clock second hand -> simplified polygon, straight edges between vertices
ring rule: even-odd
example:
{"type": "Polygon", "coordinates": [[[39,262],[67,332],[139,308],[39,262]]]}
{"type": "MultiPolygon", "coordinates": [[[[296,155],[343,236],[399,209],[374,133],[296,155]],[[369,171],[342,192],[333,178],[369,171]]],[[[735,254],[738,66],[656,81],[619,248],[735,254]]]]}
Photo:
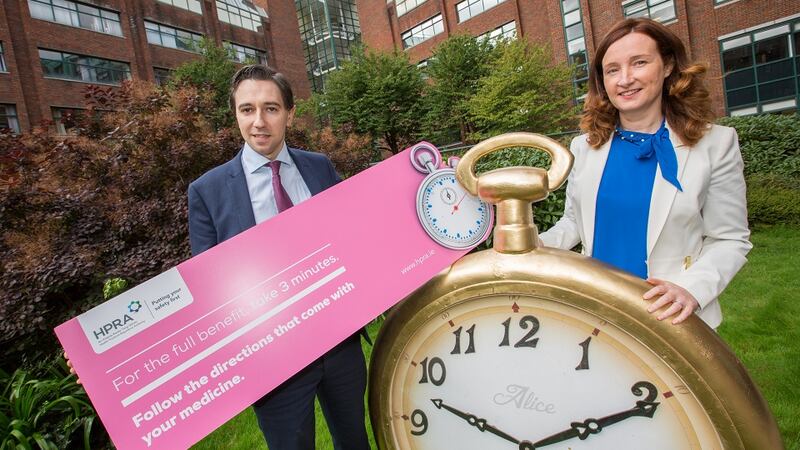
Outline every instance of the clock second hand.
{"type": "Polygon", "coordinates": [[[520,450],[532,450],[549,445],[577,437],[581,440],[585,440],[589,435],[599,433],[604,427],[612,425],[632,417],[643,417],[652,418],[659,404],[660,403],[654,401],[657,395],[657,390],[655,386],[649,382],[639,381],[632,388],[632,392],[640,396],[643,388],[648,390],[648,396],[643,400],[637,401],[634,408],[614,414],[598,419],[591,418],[587,419],[582,422],[572,422],[570,429],[565,430],[538,441],[532,444],[528,441],[525,441],[520,444],[520,450]]]}
{"type": "Polygon", "coordinates": [[[466,191],[462,196],[461,198],[453,208],[451,212],[451,215],[458,211],[460,203],[464,200],[467,195],[466,191]]]}
{"type": "Polygon", "coordinates": [[[471,425],[476,427],[482,432],[487,431],[495,435],[511,442],[519,445],[520,441],[506,433],[487,423],[487,421],[474,415],[466,413],[446,404],[440,399],[430,399],[438,409],[444,409],[467,421],[471,425]]]}

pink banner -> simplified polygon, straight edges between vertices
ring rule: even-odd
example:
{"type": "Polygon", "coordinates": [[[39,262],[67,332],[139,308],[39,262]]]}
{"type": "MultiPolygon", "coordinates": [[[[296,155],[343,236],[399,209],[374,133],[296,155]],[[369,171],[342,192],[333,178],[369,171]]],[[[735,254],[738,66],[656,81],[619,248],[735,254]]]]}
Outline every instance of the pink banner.
{"type": "Polygon", "coordinates": [[[123,449],[172,449],[189,447],[356,331],[462,256],[466,250],[451,250],[434,242],[424,231],[417,218],[415,199],[424,175],[411,167],[408,150],[217,246],[57,327],[56,331],[116,447],[123,449]]]}

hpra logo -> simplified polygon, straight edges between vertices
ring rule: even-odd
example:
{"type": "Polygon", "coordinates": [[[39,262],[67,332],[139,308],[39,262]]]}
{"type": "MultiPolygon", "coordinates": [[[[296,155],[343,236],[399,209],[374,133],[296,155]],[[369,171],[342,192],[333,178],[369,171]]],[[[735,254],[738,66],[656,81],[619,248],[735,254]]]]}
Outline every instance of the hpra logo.
{"type": "Polygon", "coordinates": [[[96,339],[99,340],[102,338],[106,337],[113,331],[124,326],[129,323],[135,321],[131,315],[137,313],[142,308],[141,302],[137,300],[132,300],[127,307],[128,313],[126,313],[120,318],[116,318],[105,324],[93,332],[96,339]]]}

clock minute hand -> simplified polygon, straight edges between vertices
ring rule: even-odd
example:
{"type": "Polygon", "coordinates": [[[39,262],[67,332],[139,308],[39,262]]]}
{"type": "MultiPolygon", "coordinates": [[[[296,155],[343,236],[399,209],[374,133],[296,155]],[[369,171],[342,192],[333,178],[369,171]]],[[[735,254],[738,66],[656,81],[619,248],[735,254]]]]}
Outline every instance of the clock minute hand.
{"type": "Polygon", "coordinates": [[[520,444],[519,440],[489,424],[485,419],[479,418],[475,415],[464,412],[444,403],[441,399],[431,399],[431,400],[437,409],[444,409],[463,419],[473,426],[477,428],[482,432],[486,432],[487,431],[495,435],[516,444],[520,444]]]}
{"type": "Polygon", "coordinates": [[[631,388],[634,394],[641,395],[641,388],[646,388],[649,392],[645,400],[636,401],[636,406],[631,409],[610,415],[599,419],[589,418],[581,422],[572,422],[569,429],[563,431],[550,436],[526,446],[520,446],[520,450],[531,450],[577,437],[583,441],[591,435],[601,432],[603,428],[617,423],[632,417],[643,417],[652,418],[659,404],[660,403],[651,401],[657,397],[657,389],[651,383],[645,382],[638,382],[631,388]]]}

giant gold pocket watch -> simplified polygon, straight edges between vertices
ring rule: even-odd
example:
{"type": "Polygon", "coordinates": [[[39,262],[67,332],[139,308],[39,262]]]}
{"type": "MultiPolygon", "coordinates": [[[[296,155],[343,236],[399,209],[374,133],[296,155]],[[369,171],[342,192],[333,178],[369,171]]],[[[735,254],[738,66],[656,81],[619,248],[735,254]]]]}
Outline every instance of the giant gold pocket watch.
{"type": "Polygon", "coordinates": [[[572,164],[572,155],[555,141],[529,133],[513,133],[485,140],[469,151],[456,168],[458,178],[468,192],[497,207],[494,248],[465,256],[408,297],[388,317],[378,337],[371,364],[369,409],[377,443],[380,449],[468,450],[601,449],[783,449],[775,420],[748,373],[724,342],[695,315],[679,326],[653,318],[641,296],[649,287],[644,281],[574,252],[539,247],[530,203],[541,200],[564,182],[572,164]],[[523,146],[545,149],[552,156],[551,168],[513,167],[494,170],[477,177],[473,169],[477,159],[497,149],[523,146]]]}

